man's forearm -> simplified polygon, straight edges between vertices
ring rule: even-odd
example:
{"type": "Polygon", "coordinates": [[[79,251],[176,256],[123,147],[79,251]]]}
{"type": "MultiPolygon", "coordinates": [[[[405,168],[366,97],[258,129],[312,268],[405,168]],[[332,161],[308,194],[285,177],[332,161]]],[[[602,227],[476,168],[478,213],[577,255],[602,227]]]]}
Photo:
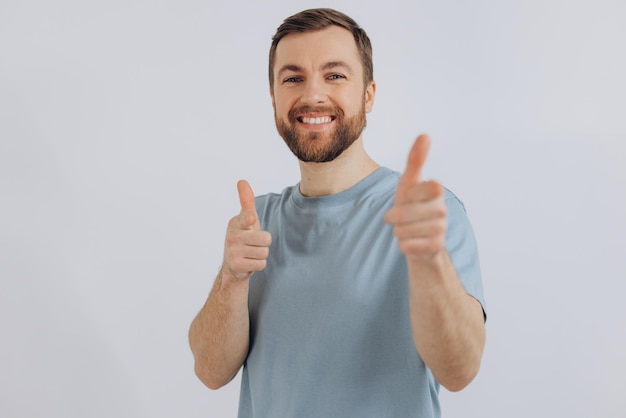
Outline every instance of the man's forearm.
{"type": "Polygon", "coordinates": [[[208,298],[204,306],[192,322],[189,332],[189,341],[195,362],[195,373],[206,386],[212,389],[216,389],[228,383],[238,372],[246,357],[249,345],[248,280],[235,279],[230,277],[224,277],[223,269],[218,275],[208,298]]]}
{"type": "Polygon", "coordinates": [[[466,292],[461,283],[447,253],[445,251],[428,260],[408,260],[410,297],[410,310],[414,341],[417,349],[424,361],[441,385],[452,391],[462,390],[474,378],[479,369],[485,342],[485,334],[484,319],[480,303],[466,292]]]}

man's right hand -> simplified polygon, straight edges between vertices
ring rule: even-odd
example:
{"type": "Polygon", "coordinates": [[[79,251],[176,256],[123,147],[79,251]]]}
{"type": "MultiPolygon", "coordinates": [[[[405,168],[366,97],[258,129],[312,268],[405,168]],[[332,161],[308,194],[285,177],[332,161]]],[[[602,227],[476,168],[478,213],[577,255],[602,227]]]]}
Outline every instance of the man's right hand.
{"type": "Polygon", "coordinates": [[[265,268],[272,238],[270,233],[262,230],[256,209],[254,193],[246,180],[240,180],[237,184],[238,193],[241,206],[241,212],[229,221],[226,234],[224,258],[223,273],[227,272],[233,277],[240,280],[247,280],[255,271],[259,271],[265,268]]]}

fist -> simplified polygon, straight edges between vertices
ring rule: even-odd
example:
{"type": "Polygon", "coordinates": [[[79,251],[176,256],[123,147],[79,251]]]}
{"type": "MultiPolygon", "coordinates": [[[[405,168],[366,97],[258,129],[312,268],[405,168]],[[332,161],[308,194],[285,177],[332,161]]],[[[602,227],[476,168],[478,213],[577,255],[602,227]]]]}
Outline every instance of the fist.
{"type": "Polygon", "coordinates": [[[223,266],[234,277],[241,280],[246,280],[256,271],[264,270],[266,264],[272,239],[270,232],[262,230],[256,210],[254,193],[247,181],[242,180],[237,183],[238,192],[241,208],[240,213],[229,221],[226,234],[223,266]]]}
{"type": "Polygon", "coordinates": [[[435,181],[422,181],[421,171],[427,155],[430,144],[430,138],[426,135],[420,135],[415,142],[409,154],[407,166],[399,181],[392,208],[385,215],[385,222],[393,226],[393,232],[396,237],[400,251],[410,260],[429,260],[445,250],[445,235],[447,228],[447,210],[444,198],[444,188],[435,181]]]}

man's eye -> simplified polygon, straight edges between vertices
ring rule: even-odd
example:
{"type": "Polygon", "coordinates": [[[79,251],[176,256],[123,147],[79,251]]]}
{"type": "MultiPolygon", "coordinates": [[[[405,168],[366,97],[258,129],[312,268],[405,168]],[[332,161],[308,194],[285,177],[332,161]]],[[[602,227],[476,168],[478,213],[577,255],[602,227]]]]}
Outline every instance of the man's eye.
{"type": "Polygon", "coordinates": [[[333,74],[328,77],[328,78],[332,80],[335,80],[344,78],[346,77],[340,74],[333,74]]]}
{"type": "Polygon", "coordinates": [[[289,77],[284,80],[285,83],[293,83],[297,82],[301,80],[299,77],[289,77]]]}

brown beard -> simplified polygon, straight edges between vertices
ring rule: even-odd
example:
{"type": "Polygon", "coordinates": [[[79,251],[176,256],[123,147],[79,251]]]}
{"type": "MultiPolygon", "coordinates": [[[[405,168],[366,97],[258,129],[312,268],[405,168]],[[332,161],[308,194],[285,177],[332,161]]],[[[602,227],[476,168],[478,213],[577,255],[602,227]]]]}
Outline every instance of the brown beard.
{"type": "Polygon", "coordinates": [[[340,155],[359,138],[366,125],[365,102],[363,102],[360,111],[354,116],[346,118],[343,110],[336,106],[317,107],[305,106],[291,108],[288,114],[288,123],[275,114],[276,128],[293,154],[300,160],[304,162],[315,162],[320,163],[332,161],[340,155]],[[298,121],[296,115],[313,112],[334,115],[335,128],[332,139],[324,144],[322,136],[327,133],[310,132],[299,136],[297,130],[298,121]]]}

